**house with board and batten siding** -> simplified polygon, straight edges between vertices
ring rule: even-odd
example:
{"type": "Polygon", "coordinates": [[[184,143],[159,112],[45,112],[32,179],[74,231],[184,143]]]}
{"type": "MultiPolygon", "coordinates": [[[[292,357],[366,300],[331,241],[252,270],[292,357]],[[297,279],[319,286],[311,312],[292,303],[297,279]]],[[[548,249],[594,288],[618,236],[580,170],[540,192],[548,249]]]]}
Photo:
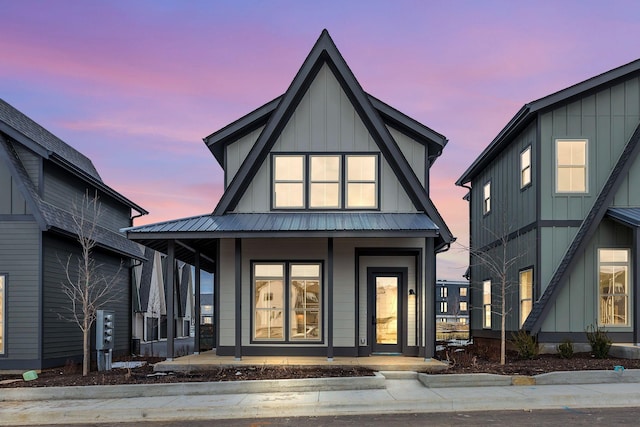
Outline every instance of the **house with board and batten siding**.
{"type": "Polygon", "coordinates": [[[613,342],[640,343],[640,294],[638,269],[640,265],[640,162],[640,59],[525,105],[456,182],[470,189],[469,195],[471,252],[469,275],[471,282],[471,331],[474,339],[499,338],[500,279],[489,270],[481,258],[497,259],[505,253],[505,259],[516,260],[509,270],[508,282],[512,284],[506,295],[508,332],[523,329],[537,336],[541,343],[552,344],[570,340],[577,343],[586,343],[585,329],[590,326],[604,328],[613,342]]]}
{"type": "MultiPolygon", "coordinates": [[[[364,92],[325,29],[284,94],[204,139],[205,143],[224,170],[225,191],[212,214],[127,229],[128,238],[180,260],[215,273],[214,320],[217,355],[263,355],[367,356],[378,353],[433,357],[435,350],[435,323],[434,306],[436,254],[447,249],[454,239],[429,197],[430,168],[448,142],[445,137],[364,92]]],[[[169,330],[168,343],[176,335],[169,330]]]]}
{"type": "Polygon", "coordinates": [[[65,280],[64,261],[80,254],[71,209],[74,203],[81,204],[84,194],[97,195],[104,214],[98,221],[97,245],[93,255],[105,275],[119,275],[117,288],[122,297],[118,302],[101,308],[115,311],[115,353],[129,353],[131,338],[130,264],[133,259],[142,260],[142,251],[118,230],[132,224],[132,213],[143,214],[147,212],[105,184],[89,159],[4,101],[0,99],[0,371],[39,369],[63,365],[67,362],[82,360],[83,347],[81,330],[76,324],[60,318],[72,304],[60,287],[65,280]]]}

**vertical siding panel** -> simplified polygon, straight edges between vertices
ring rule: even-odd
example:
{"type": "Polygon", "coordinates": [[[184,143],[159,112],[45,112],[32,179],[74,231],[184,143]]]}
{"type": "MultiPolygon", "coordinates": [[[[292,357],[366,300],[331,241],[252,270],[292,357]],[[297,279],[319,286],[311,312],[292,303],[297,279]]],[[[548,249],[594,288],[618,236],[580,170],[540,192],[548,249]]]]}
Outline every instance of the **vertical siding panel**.
{"type": "Polygon", "coordinates": [[[327,101],[327,86],[326,81],[327,79],[328,69],[326,65],[321,68],[309,89],[308,95],[310,99],[309,108],[310,138],[310,146],[313,151],[325,151],[327,146],[326,143],[326,135],[327,119],[326,115],[327,101]]]}
{"type": "Polygon", "coordinates": [[[12,177],[7,166],[4,161],[0,161],[0,214],[12,214],[12,192],[14,188],[12,177]]]}
{"type": "Polygon", "coordinates": [[[342,89],[333,74],[329,72],[327,78],[326,108],[327,120],[326,133],[327,151],[339,151],[341,146],[340,142],[342,122],[341,123],[342,116],[341,101],[342,89]]]}
{"type": "Polygon", "coordinates": [[[294,115],[295,119],[295,137],[294,146],[290,148],[294,151],[308,151],[310,148],[310,119],[311,121],[310,113],[310,99],[308,92],[302,99],[297,107],[294,115]]]}
{"type": "Polygon", "coordinates": [[[355,149],[356,127],[356,121],[360,121],[350,101],[344,92],[340,90],[340,104],[341,116],[340,139],[340,149],[343,151],[352,151],[355,149]]]}

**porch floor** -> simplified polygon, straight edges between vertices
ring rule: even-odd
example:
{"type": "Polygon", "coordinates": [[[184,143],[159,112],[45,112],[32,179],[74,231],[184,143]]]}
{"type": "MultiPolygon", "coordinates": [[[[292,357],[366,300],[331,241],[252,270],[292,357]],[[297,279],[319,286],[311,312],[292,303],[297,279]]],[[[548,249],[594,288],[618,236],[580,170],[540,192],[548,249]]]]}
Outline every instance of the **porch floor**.
{"type": "Polygon", "coordinates": [[[365,367],[377,371],[409,371],[432,372],[446,369],[447,364],[435,359],[426,360],[420,357],[413,357],[378,355],[367,357],[334,357],[333,361],[328,361],[326,357],[298,356],[243,356],[241,360],[237,360],[232,356],[218,356],[214,350],[194,355],[189,355],[176,358],[171,361],[163,361],[154,365],[154,370],[162,372],[173,371],[178,371],[182,372],[213,369],[223,367],[246,366],[292,366],[325,367],[365,367]]]}

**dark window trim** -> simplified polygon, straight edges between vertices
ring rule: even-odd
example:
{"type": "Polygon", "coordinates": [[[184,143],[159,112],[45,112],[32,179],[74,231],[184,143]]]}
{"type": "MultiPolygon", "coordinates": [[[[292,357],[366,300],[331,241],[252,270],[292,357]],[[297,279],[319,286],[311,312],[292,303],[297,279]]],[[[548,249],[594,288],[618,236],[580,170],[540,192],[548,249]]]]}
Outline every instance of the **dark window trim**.
{"type": "Polygon", "coordinates": [[[533,310],[533,305],[536,301],[536,297],[535,274],[534,265],[529,265],[518,270],[518,323],[520,327],[524,324],[520,322],[521,318],[521,312],[522,296],[520,290],[520,277],[521,273],[527,271],[531,271],[531,298],[532,308],[533,310]]]}
{"type": "Polygon", "coordinates": [[[493,281],[490,277],[482,280],[481,296],[482,302],[482,318],[481,325],[483,330],[493,330],[493,293],[493,281]],[[484,309],[485,311],[484,292],[484,285],[487,281],[489,282],[490,296],[490,301],[489,305],[490,309],[490,325],[487,327],[485,324],[485,314],[484,309]]]}
{"type": "Polygon", "coordinates": [[[492,191],[493,193],[492,187],[493,187],[492,183],[492,179],[488,179],[482,186],[482,196],[481,201],[482,205],[481,206],[482,212],[484,217],[488,216],[491,213],[492,209],[492,191]],[[485,189],[488,183],[489,187],[489,198],[488,196],[489,204],[489,210],[486,210],[486,202],[487,198],[485,196],[485,189]]]}
{"type": "Polygon", "coordinates": [[[520,151],[519,156],[519,166],[520,164],[519,172],[520,192],[525,191],[532,186],[533,182],[533,165],[532,142],[529,143],[524,149],[520,151]],[[523,170],[522,163],[522,154],[528,150],[530,151],[529,156],[529,182],[523,186],[522,179],[522,174],[523,170]]]}
{"type": "Polygon", "coordinates": [[[590,143],[589,144],[590,139],[586,137],[576,137],[570,136],[560,137],[556,136],[553,137],[554,145],[554,182],[553,195],[562,197],[575,196],[590,196],[590,187],[591,187],[589,183],[590,175],[589,171],[590,167],[589,163],[590,161],[589,149],[590,143]],[[558,141],[585,141],[585,162],[584,166],[585,172],[585,191],[559,191],[558,186],[558,174],[559,170],[558,157],[558,141]]]}
{"type": "Polygon", "coordinates": [[[288,260],[276,259],[262,260],[250,260],[250,344],[260,344],[280,346],[294,344],[300,346],[317,346],[325,344],[325,300],[326,298],[325,293],[327,290],[325,284],[325,264],[324,260],[309,260],[305,259],[295,260],[288,260]],[[289,298],[290,266],[293,264],[320,264],[320,293],[321,297],[320,312],[320,324],[321,328],[320,339],[316,340],[291,340],[289,336],[290,318],[289,320],[290,303],[289,298]],[[284,273],[283,284],[284,288],[283,325],[283,338],[280,340],[266,339],[254,339],[254,320],[255,316],[254,295],[255,270],[254,267],[257,264],[282,264],[284,267],[284,273]]]}
{"type": "Polygon", "coordinates": [[[322,212],[346,212],[369,211],[381,211],[381,153],[365,151],[359,152],[285,152],[271,152],[270,171],[269,177],[270,181],[270,208],[272,211],[295,212],[303,212],[307,211],[322,212]],[[334,208],[314,207],[310,207],[310,160],[311,156],[340,156],[340,207],[334,208]],[[364,207],[348,208],[346,198],[347,191],[346,159],[347,156],[376,156],[376,207],[364,207]],[[275,156],[302,156],[304,169],[303,174],[303,207],[279,208],[275,206],[274,193],[275,175],[274,160],[275,156]]]}

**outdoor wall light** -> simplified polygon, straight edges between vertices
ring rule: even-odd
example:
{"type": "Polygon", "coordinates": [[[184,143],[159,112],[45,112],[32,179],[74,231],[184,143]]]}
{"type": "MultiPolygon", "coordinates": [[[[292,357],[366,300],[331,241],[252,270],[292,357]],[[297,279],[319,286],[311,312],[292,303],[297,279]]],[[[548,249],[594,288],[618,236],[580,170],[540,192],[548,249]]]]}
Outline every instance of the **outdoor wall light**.
{"type": "Polygon", "coordinates": [[[415,295],[415,291],[413,289],[409,289],[409,295],[415,295]]]}

